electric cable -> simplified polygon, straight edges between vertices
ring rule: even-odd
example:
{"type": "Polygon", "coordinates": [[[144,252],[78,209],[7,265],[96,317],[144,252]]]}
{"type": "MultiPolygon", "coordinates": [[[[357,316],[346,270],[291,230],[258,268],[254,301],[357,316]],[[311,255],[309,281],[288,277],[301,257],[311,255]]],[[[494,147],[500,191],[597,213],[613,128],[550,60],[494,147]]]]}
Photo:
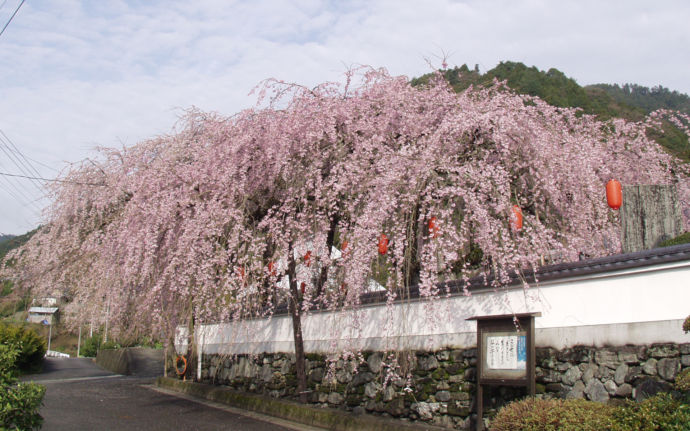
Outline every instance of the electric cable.
{"type": "MultiPolygon", "coordinates": [[[[29,176],[34,176],[29,168],[28,168],[7,143],[0,137],[0,148],[9,158],[12,162],[19,170],[23,174],[29,176]]],[[[32,184],[41,192],[43,192],[43,186],[41,183],[37,183],[36,180],[32,180],[32,184]]]]}
{"type": "MultiPolygon", "coordinates": [[[[24,161],[28,167],[30,171],[32,171],[36,176],[40,176],[41,175],[22,152],[17,147],[11,139],[5,134],[3,130],[0,129],[0,134],[13,147],[15,151],[24,161]]],[[[0,138],[1,141],[3,139],[1,138],[0,138]]]]}
{"type": "MultiPolygon", "coordinates": [[[[23,196],[27,201],[30,201],[34,198],[29,196],[34,194],[22,183],[17,181],[17,183],[11,182],[8,178],[4,178],[5,182],[11,186],[15,191],[23,196]],[[19,187],[15,184],[19,184],[19,187]]],[[[0,161],[0,169],[4,169],[3,165],[0,161]]],[[[42,189],[38,188],[42,195],[44,194],[42,189]]]]}
{"type": "Polygon", "coordinates": [[[22,0],[18,7],[17,7],[12,15],[8,21],[0,32],[0,36],[2,35],[21,7],[24,4],[25,0],[22,0]]]}
{"type": "Polygon", "coordinates": [[[68,180],[57,179],[53,179],[38,177],[34,177],[23,175],[0,172],[0,176],[16,177],[20,178],[24,178],[43,181],[52,182],[70,183],[72,184],[92,186],[97,186],[106,187],[108,184],[100,183],[93,183],[83,182],[68,180]]]}

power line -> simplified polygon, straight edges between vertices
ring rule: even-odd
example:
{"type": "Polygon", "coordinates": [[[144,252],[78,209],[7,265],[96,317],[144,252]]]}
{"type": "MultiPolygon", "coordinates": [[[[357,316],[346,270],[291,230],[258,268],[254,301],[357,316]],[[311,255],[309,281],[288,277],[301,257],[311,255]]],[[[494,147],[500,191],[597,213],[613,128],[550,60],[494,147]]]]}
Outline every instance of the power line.
{"type": "MultiPolygon", "coordinates": [[[[16,156],[8,147],[0,145],[0,150],[6,154],[11,162],[17,167],[22,174],[27,175],[34,176],[29,172],[20,164],[16,156]],[[10,152],[6,151],[10,150],[10,152]]],[[[42,184],[40,183],[37,184],[36,180],[31,180],[32,184],[42,193],[42,184]]],[[[5,168],[1,164],[0,167],[5,168]]],[[[0,139],[0,143],[4,143],[1,141],[0,139]]]]}
{"type": "MultiPolygon", "coordinates": [[[[33,198],[27,195],[32,194],[29,190],[23,183],[19,182],[13,182],[8,178],[3,177],[4,182],[13,189],[19,194],[25,198],[27,203],[31,202],[33,198]]],[[[4,189],[15,197],[18,201],[24,205],[23,200],[18,198],[16,195],[7,189],[4,189]]],[[[4,169],[4,165],[0,162],[0,168],[4,169]]],[[[1,146],[0,149],[4,149],[1,146]]]]}
{"type": "MultiPolygon", "coordinates": [[[[14,159],[13,161],[12,155],[8,153],[2,145],[0,145],[0,150],[7,154],[11,161],[18,167],[22,174],[27,174],[27,173],[14,159]]],[[[22,182],[18,182],[18,183],[22,190],[26,191],[26,193],[33,195],[29,188],[22,182]]],[[[22,192],[12,183],[6,178],[4,178],[6,182],[11,183],[13,187],[25,197],[29,200],[32,200],[27,195],[22,192]]],[[[41,194],[43,194],[42,184],[36,185],[35,180],[31,180],[32,184],[38,189],[41,194]]],[[[5,169],[5,167],[0,161],[0,169],[5,169]]]]}
{"type": "MultiPolygon", "coordinates": [[[[30,162],[25,155],[21,152],[10,138],[0,129],[0,134],[4,137],[7,142],[9,142],[16,152],[26,163],[32,172],[38,176],[40,176],[40,174],[30,162]]],[[[7,146],[6,142],[5,145],[7,146]]]]}
{"type": "Polygon", "coordinates": [[[60,170],[34,159],[27,156],[25,156],[25,158],[31,161],[44,167],[52,170],[56,172],[60,172],[60,170]]]}
{"type": "Polygon", "coordinates": [[[50,179],[39,177],[34,177],[25,175],[13,174],[8,173],[0,172],[0,175],[4,176],[13,177],[24,178],[28,179],[45,181],[54,182],[68,183],[80,185],[99,186],[106,187],[107,185],[103,183],[92,183],[73,181],[69,180],[55,179],[50,179]]]}
{"type": "MultiPolygon", "coordinates": [[[[35,177],[40,177],[41,175],[25,157],[12,141],[7,136],[1,129],[0,131],[0,149],[7,154],[10,159],[23,175],[35,177]],[[3,136],[12,145],[13,149],[3,140],[3,136]],[[8,149],[10,153],[7,152],[8,149]]],[[[43,184],[32,179],[32,183],[41,194],[44,194],[43,184]]]]}
{"type": "MultiPolygon", "coordinates": [[[[20,151],[14,143],[1,128],[0,131],[0,135],[2,135],[6,141],[10,143],[11,145],[16,151],[26,162],[37,176],[40,176],[40,173],[31,165],[31,161],[54,171],[59,172],[59,170],[53,167],[34,159],[27,156],[20,151]]],[[[4,139],[0,138],[0,142],[4,139]]]]}
{"type": "Polygon", "coordinates": [[[3,177],[2,179],[12,188],[18,193],[24,197],[24,199],[21,198],[10,189],[0,186],[0,189],[3,190],[10,195],[25,208],[33,205],[32,211],[37,215],[41,210],[35,202],[23,192],[19,189],[8,179],[3,177]]]}
{"type": "Polygon", "coordinates": [[[0,32],[0,37],[4,32],[5,30],[13,19],[23,4],[24,4],[25,0],[22,0],[18,7],[17,7],[12,15],[8,21],[0,32]]]}
{"type": "Polygon", "coordinates": [[[25,197],[24,198],[24,199],[20,198],[15,192],[10,189],[2,187],[0,187],[4,191],[9,194],[21,204],[26,207],[29,204],[25,204],[24,201],[25,198],[27,203],[31,201],[31,199],[20,190],[11,182],[6,178],[3,178],[8,185],[12,188],[18,193],[25,197]]]}

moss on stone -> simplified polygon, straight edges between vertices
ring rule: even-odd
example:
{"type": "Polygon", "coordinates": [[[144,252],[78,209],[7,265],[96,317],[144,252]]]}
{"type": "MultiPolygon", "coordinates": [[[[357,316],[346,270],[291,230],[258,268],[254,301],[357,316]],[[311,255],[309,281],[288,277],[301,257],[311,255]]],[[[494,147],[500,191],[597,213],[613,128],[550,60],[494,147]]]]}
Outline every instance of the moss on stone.
{"type": "Polygon", "coordinates": [[[451,392],[462,392],[463,390],[462,386],[464,386],[460,383],[453,383],[455,384],[451,384],[449,390],[451,392]]]}
{"type": "Polygon", "coordinates": [[[405,392],[403,396],[404,397],[402,397],[406,404],[409,403],[413,403],[418,401],[415,396],[413,392],[405,392]]]}
{"type": "Polygon", "coordinates": [[[442,380],[447,379],[449,375],[447,371],[443,368],[437,368],[430,376],[436,380],[442,380]]]}
{"type": "Polygon", "coordinates": [[[452,416],[465,417],[469,416],[470,412],[470,408],[469,407],[461,406],[456,406],[455,403],[450,403],[447,407],[447,414],[452,416]]]}
{"type": "Polygon", "coordinates": [[[359,406],[363,401],[361,397],[357,395],[348,395],[345,400],[346,405],[352,407],[359,406]]]}
{"type": "Polygon", "coordinates": [[[450,365],[445,368],[448,374],[453,375],[462,375],[465,373],[466,367],[461,363],[455,363],[450,365]]]}
{"type": "Polygon", "coordinates": [[[310,361],[319,362],[324,362],[325,360],[325,356],[320,354],[312,353],[307,353],[306,355],[305,353],[305,358],[310,361]]]}
{"type": "Polygon", "coordinates": [[[297,380],[295,376],[291,375],[285,375],[285,382],[286,386],[291,387],[297,386],[297,380]]]}

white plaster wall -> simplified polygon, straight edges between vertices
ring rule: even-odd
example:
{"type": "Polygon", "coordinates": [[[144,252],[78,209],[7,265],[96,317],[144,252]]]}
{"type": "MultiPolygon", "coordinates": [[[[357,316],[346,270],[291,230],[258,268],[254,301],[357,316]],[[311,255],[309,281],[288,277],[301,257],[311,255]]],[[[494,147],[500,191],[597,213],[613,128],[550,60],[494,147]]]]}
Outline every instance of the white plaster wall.
{"type": "MultiPolygon", "coordinates": [[[[690,262],[681,262],[538,284],[526,290],[521,287],[475,292],[470,296],[457,296],[436,300],[432,303],[421,301],[397,304],[391,307],[380,305],[364,307],[356,312],[311,313],[302,320],[306,352],[326,353],[348,348],[369,350],[462,348],[476,346],[476,323],[465,319],[472,316],[535,312],[543,313],[536,320],[536,345],[560,348],[581,344],[601,346],[606,345],[647,344],[658,342],[690,342],[690,336],[681,330],[682,320],[690,313],[690,262]]],[[[290,316],[279,316],[272,318],[203,326],[197,336],[204,353],[218,353],[231,354],[294,351],[290,316]]]]}

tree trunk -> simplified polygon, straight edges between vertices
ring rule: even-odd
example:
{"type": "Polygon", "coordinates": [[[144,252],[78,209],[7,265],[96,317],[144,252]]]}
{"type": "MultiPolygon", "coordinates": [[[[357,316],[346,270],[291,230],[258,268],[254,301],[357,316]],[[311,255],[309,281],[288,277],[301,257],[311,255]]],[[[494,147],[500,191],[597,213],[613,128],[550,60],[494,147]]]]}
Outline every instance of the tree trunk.
{"type": "MultiPolygon", "coordinates": [[[[190,380],[195,380],[196,376],[195,369],[196,371],[197,353],[197,349],[195,333],[195,316],[192,311],[188,324],[188,341],[186,354],[187,366],[184,374],[184,378],[190,380]]],[[[191,300],[190,305],[191,307],[191,300]]]]}
{"type": "MultiPolygon", "coordinates": [[[[333,214],[333,218],[331,220],[327,237],[327,242],[326,246],[328,255],[327,254],[326,261],[330,264],[330,256],[331,250],[334,244],[335,234],[339,220],[340,220],[339,216],[333,214]]],[[[320,299],[325,285],[328,280],[328,273],[330,265],[326,264],[322,265],[322,266],[317,284],[317,288],[316,297],[320,299]]]]}
{"type": "Polygon", "coordinates": [[[303,341],[301,323],[301,305],[300,294],[298,290],[296,276],[296,265],[292,243],[288,245],[288,266],[289,286],[291,294],[288,303],[288,308],[292,319],[296,361],[297,394],[301,403],[307,403],[307,395],[306,391],[307,387],[305,363],[304,343],[303,341]]]}

